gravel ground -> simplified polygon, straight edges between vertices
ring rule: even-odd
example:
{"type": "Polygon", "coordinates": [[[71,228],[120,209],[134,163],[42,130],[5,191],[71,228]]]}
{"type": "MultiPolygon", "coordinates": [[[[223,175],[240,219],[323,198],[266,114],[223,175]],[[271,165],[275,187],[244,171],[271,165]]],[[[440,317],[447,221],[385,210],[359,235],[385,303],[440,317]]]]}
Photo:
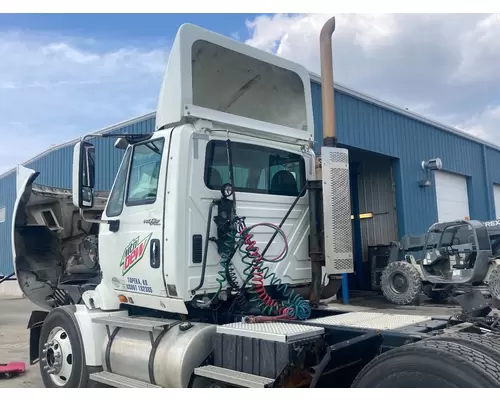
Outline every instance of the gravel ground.
{"type": "Polygon", "coordinates": [[[24,374],[7,379],[0,379],[0,388],[39,388],[43,387],[39,372],[39,365],[29,366],[29,330],[26,329],[32,310],[36,310],[36,306],[26,299],[0,299],[0,363],[4,364],[10,362],[21,361],[26,363],[26,369],[24,374]]]}

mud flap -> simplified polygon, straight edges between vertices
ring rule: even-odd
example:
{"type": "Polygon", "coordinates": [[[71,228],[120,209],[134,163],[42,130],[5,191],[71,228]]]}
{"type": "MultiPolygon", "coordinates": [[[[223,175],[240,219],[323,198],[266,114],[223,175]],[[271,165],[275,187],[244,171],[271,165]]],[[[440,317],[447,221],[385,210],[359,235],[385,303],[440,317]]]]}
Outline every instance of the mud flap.
{"type": "Polygon", "coordinates": [[[326,352],[321,361],[318,365],[312,368],[312,380],[309,387],[315,389],[323,373],[325,373],[327,365],[331,372],[353,364],[359,363],[363,366],[375,357],[380,351],[381,346],[383,342],[383,336],[378,332],[371,332],[340,342],[326,348],[326,352]]]}
{"type": "Polygon", "coordinates": [[[36,310],[31,313],[30,319],[28,323],[27,329],[30,329],[30,365],[36,364],[39,360],[39,345],[41,330],[43,324],[49,312],[36,310]]]}

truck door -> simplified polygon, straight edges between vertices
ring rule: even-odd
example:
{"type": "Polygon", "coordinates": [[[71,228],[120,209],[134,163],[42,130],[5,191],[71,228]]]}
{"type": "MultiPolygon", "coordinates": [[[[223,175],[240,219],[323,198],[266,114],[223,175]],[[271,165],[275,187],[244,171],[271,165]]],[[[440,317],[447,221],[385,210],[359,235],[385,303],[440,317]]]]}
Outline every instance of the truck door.
{"type": "Polygon", "coordinates": [[[164,218],[165,186],[168,160],[165,149],[168,149],[168,138],[161,137],[146,142],[142,142],[128,148],[123,159],[107,204],[103,219],[109,220],[111,224],[101,225],[99,244],[100,263],[104,281],[111,284],[116,290],[157,296],[166,296],[162,257],[164,218]]]}

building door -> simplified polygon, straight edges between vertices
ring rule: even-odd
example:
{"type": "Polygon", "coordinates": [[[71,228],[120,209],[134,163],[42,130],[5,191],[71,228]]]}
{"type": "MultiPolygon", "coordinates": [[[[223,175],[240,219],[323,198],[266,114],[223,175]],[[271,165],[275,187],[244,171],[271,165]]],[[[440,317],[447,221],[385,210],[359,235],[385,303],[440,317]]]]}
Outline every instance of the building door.
{"type": "Polygon", "coordinates": [[[465,176],[442,171],[435,171],[435,184],[437,201],[438,217],[438,222],[444,222],[463,219],[470,216],[468,195],[467,180],[465,176]]]}

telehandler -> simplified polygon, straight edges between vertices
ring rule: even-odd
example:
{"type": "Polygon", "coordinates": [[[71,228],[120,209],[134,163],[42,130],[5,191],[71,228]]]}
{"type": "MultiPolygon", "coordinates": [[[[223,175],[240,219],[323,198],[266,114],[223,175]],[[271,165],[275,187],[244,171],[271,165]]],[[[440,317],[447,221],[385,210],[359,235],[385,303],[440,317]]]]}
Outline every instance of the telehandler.
{"type": "Polygon", "coordinates": [[[405,236],[400,243],[393,243],[390,253],[387,266],[383,269],[381,277],[381,289],[386,299],[397,305],[407,305],[419,302],[420,292],[436,302],[444,302],[453,299],[456,294],[477,290],[487,292],[495,302],[500,300],[500,220],[482,221],[459,220],[433,224],[424,236],[405,236]]]}

